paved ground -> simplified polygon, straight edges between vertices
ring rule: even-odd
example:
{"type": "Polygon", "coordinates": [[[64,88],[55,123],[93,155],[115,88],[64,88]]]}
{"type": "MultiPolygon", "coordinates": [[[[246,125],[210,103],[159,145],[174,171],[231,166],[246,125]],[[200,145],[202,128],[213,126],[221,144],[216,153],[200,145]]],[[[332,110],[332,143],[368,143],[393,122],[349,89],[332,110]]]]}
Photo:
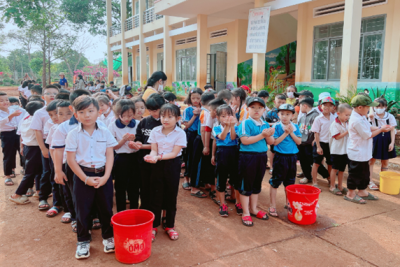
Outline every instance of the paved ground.
{"type": "MultiPolygon", "coordinates": [[[[239,217],[233,211],[234,206],[230,203],[231,215],[227,218],[218,217],[218,207],[209,199],[196,199],[181,189],[179,193],[177,220],[176,227],[180,234],[179,240],[174,242],[169,240],[166,234],[160,231],[156,241],[153,245],[151,257],[139,266],[192,266],[196,265],[211,266],[400,266],[400,217],[399,212],[400,196],[392,196],[377,192],[381,200],[363,205],[353,204],[329,193],[326,181],[319,180],[323,190],[320,197],[317,223],[309,226],[299,226],[288,221],[284,204],[284,190],[280,188],[278,194],[278,206],[279,218],[272,218],[267,221],[254,220],[255,226],[251,228],[243,226],[239,217]]],[[[71,226],[60,223],[60,216],[53,218],[46,218],[45,213],[37,210],[38,200],[24,206],[18,206],[6,200],[17,187],[5,187],[2,179],[0,183],[0,266],[89,266],[123,266],[114,259],[114,254],[104,254],[102,250],[100,230],[95,231],[91,245],[91,258],[78,262],[74,257],[76,246],[76,237],[71,230],[71,226]]],[[[260,198],[260,208],[265,209],[269,208],[269,186],[267,182],[270,176],[266,174],[260,198]]],[[[14,180],[17,185],[22,177],[19,175],[14,180]]],[[[376,173],[374,179],[378,182],[376,173]]]]}

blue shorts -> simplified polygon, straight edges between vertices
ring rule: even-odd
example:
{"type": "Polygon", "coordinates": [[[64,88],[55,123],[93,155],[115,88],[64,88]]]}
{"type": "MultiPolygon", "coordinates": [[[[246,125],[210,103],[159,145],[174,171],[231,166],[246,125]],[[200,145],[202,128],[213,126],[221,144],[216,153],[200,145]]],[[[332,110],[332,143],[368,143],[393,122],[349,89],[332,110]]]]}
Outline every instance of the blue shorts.
{"type": "Polygon", "coordinates": [[[297,160],[297,154],[283,154],[275,152],[273,163],[273,171],[272,176],[269,181],[270,185],[274,188],[277,188],[283,183],[285,187],[291,185],[295,183],[297,166],[296,168],[297,160]]]}
{"type": "Polygon", "coordinates": [[[240,193],[242,195],[249,196],[253,194],[259,194],[261,191],[261,186],[266,169],[266,164],[268,158],[266,152],[256,153],[258,152],[239,152],[239,173],[238,184],[236,188],[240,193]]]}

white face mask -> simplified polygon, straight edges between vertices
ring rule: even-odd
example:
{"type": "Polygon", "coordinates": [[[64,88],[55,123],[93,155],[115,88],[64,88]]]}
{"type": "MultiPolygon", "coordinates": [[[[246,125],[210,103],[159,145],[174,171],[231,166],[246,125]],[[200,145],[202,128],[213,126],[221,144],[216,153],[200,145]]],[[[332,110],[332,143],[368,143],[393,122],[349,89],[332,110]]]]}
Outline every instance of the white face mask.
{"type": "Polygon", "coordinates": [[[160,91],[163,91],[163,87],[164,88],[162,84],[160,86],[159,84],[158,91],[162,92],[160,91]]]}
{"type": "Polygon", "coordinates": [[[383,114],[385,112],[385,108],[376,108],[375,110],[377,114],[383,114]]]}
{"type": "Polygon", "coordinates": [[[294,98],[294,93],[292,92],[288,92],[287,95],[289,98],[294,98]]]}

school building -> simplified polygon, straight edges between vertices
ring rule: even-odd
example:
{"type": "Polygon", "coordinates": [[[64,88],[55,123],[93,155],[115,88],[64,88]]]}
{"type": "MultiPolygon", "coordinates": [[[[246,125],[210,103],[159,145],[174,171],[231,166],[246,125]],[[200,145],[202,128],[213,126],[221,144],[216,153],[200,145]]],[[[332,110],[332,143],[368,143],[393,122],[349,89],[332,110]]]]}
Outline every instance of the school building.
{"type": "MultiPolygon", "coordinates": [[[[250,84],[253,90],[261,89],[268,81],[268,74],[271,70],[280,69],[283,77],[293,77],[299,90],[305,89],[313,91],[315,96],[324,91],[330,91],[334,97],[337,91],[344,94],[351,88],[374,90],[387,88],[386,96],[390,99],[400,99],[400,0],[228,0],[120,0],[121,15],[119,22],[113,20],[111,14],[111,0],[107,0],[108,44],[108,69],[112,70],[113,52],[120,52],[122,65],[122,84],[131,84],[135,87],[142,86],[154,71],[161,70],[165,72],[168,78],[167,85],[173,87],[178,94],[183,94],[191,87],[203,88],[206,83],[212,84],[217,90],[225,88],[233,88],[244,82],[250,84]],[[246,50],[249,10],[265,6],[271,6],[266,54],[247,54],[246,50]]],[[[113,79],[111,70],[108,79],[113,79]]]]}

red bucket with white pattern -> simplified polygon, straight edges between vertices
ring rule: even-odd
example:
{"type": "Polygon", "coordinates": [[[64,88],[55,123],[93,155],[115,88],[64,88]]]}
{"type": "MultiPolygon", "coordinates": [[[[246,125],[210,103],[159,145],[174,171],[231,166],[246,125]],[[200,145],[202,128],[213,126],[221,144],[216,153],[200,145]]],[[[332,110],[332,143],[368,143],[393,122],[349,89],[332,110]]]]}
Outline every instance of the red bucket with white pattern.
{"type": "Polygon", "coordinates": [[[313,186],[298,184],[286,186],[286,188],[288,217],[289,221],[298,224],[303,225],[307,225],[312,224],[316,222],[319,196],[321,190],[313,186]]]}

